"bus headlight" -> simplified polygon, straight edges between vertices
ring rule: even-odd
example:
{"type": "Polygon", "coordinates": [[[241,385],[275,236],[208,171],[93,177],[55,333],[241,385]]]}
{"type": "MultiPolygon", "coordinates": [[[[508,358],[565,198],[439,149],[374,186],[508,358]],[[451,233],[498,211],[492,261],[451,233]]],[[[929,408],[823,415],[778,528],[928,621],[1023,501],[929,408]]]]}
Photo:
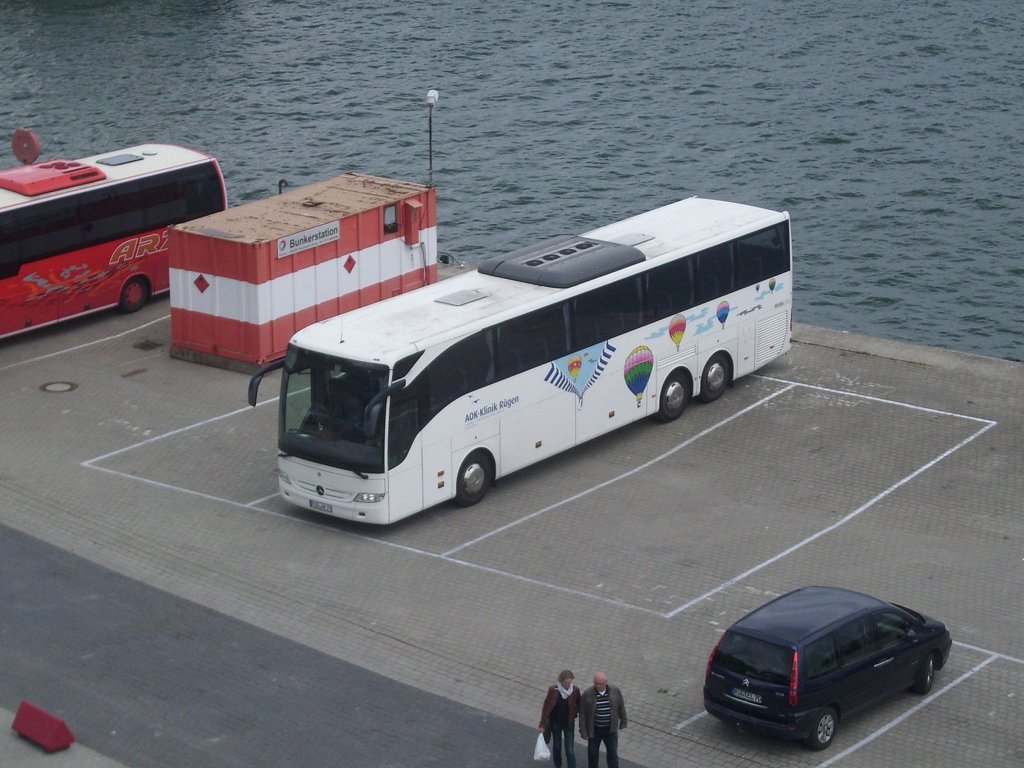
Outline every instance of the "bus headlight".
{"type": "Polygon", "coordinates": [[[279,469],[279,477],[281,481],[285,483],[290,484],[290,479],[287,473],[279,469]]]}
{"type": "Polygon", "coordinates": [[[377,503],[383,501],[385,494],[381,493],[358,493],[354,498],[354,502],[359,503],[377,503]]]}

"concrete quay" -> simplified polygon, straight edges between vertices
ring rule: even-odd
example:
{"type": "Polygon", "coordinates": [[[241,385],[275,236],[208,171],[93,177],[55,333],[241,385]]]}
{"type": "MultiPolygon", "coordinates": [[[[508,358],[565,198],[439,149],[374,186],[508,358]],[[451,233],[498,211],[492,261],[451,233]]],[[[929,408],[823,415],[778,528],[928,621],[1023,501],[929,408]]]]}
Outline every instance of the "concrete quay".
{"type": "MultiPolygon", "coordinates": [[[[0,534],[19,552],[0,564],[8,588],[0,615],[0,716],[9,718],[24,698],[64,718],[79,742],[51,757],[11,733],[0,741],[1,766],[237,765],[239,732],[256,745],[324,717],[324,707],[378,707],[379,730],[353,718],[366,755],[344,758],[310,732],[309,752],[294,754],[295,765],[526,765],[545,687],[562,667],[573,668],[582,684],[601,669],[625,692],[631,723],[620,739],[621,756],[639,766],[1020,766],[1024,756],[1024,640],[1020,620],[1024,581],[1024,365],[797,325],[791,354],[738,383],[715,404],[694,404],[673,424],[638,423],[500,481],[480,505],[465,510],[444,504],[387,529],[362,527],[291,508],[276,496],[274,376],[265,382],[259,407],[246,406],[246,374],[171,359],[167,301],[155,301],[133,316],[103,315],[0,342],[0,534]],[[903,696],[842,724],[833,747],[822,753],[734,732],[702,713],[701,686],[706,657],[723,627],[773,596],[805,584],[838,584],[909,605],[947,622],[956,644],[929,697],[903,696]],[[187,732],[175,718],[175,668],[201,669],[205,684],[191,682],[196,722],[216,720],[223,733],[187,732]],[[429,709],[449,718],[419,724],[449,739],[386,754],[399,730],[429,709]],[[117,624],[97,648],[74,646],[73,639],[117,624]],[[364,696],[354,704],[345,685],[365,669],[364,696]],[[164,602],[140,627],[118,618],[164,602]],[[125,647],[124,666],[98,661],[125,647]]],[[[269,746],[247,752],[248,764],[282,764],[269,746]]],[[[332,715],[330,727],[344,731],[348,721],[332,715]]]]}

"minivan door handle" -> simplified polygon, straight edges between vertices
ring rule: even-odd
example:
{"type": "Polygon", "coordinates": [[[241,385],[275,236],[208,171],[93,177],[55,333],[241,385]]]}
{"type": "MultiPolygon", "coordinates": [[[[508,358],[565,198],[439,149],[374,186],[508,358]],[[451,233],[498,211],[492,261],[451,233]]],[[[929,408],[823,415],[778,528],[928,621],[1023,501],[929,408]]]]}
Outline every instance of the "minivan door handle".
{"type": "Polygon", "coordinates": [[[895,657],[890,657],[880,661],[874,664],[874,667],[877,668],[881,667],[893,661],[895,657]]]}

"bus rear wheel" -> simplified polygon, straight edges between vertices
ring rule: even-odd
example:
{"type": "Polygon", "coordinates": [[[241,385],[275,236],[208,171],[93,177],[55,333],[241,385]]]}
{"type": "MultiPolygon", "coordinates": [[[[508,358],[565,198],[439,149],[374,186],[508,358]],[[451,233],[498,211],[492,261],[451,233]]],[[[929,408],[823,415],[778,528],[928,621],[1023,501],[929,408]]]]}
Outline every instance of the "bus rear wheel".
{"type": "Polygon", "coordinates": [[[136,312],[144,306],[149,298],[150,292],[149,283],[145,278],[139,277],[135,277],[126,282],[122,289],[119,301],[117,307],[118,311],[125,314],[136,312]]]}
{"type": "Polygon", "coordinates": [[[677,371],[670,375],[662,388],[659,404],[659,410],[654,416],[655,420],[665,423],[673,421],[681,415],[688,404],[692,393],[692,387],[688,376],[677,371]]]}
{"type": "Polygon", "coordinates": [[[731,364],[727,355],[722,351],[712,356],[705,367],[701,379],[701,391],[698,398],[701,402],[709,403],[718,399],[725,390],[731,379],[732,373],[731,364]]]}
{"type": "Polygon", "coordinates": [[[456,489],[455,502],[458,506],[465,507],[475,505],[483,499],[494,480],[494,470],[492,462],[487,453],[483,451],[474,451],[463,461],[456,478],[456,489]]]}

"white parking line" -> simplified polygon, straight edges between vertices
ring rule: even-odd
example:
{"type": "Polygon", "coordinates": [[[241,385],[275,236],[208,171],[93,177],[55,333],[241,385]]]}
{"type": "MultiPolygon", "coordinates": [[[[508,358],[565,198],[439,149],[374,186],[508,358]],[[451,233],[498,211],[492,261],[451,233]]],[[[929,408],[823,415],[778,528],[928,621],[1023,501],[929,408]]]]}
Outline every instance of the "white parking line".
{"type": "Polygon", "coordinates": [[[759,571],[771,565],[851,521],[898,489],[969,443],[994,426],[994,422],[990,422],[968,437],[884,490],[857,509],[851,512],[833,524],[820,530],[776,555],[720,584],[714,588],[666,613],[667,618],[673,617],[759,571]]]}
{"type": "Polygon", "coordinates": [[[915,713],[965,680],[969,678],[997,659],[1002,658],[1000,654],[993,653],[986,659],[938,691],[930,695],[914,706],[858,742],[833,756],[818,765],[817,768],[827,768],[848,755],[880,737],[915,713]]]}
{"type": "Polygon", "coordinates": [[[1004,660],[1019,664],[1024,665],[1024,659],[1018,658],[986,649],[970,644],[954,640],[953,645],[984,654],[993,654],[1004,660]]]}
{"type": "Polygon", "coordinates": [[[943,410],[931,408],[869,395],[819,386],[799,383],[777,378],[754,374],[753,377],[778,383],[794,385],[825,393],[856,398],[918,411],[994,425],[998,423],[991,420],[943,410]]]}
{"type": "Polygon", "coordinates": [[[706,710],[700,712],[681,722],[674,726],[674,730],[680,730],[699,720],[709,716],[709,714],[706,710]]]}
{"type": "MultiPolygon", "coordinates": [[[[100,469],[103,468],[93,466],[95,463],[129,451],[134,450],[148,444],[160,441],[221,420],[252,410],[252,406],[245,407],[176,429],[147,439],[81,462],[82,466],[100,469]]],[[[255,404],[257,408],[275,400],[269,400],[255,404]]]]}
{"type": "MultiPolygon", "coordinates": [[[[783,388],[759,400],[673,447],[669,450],[617,476],[490,531],[439,554],[347,531],[341,533],[458,565],[613,605],[670,619],[749,576],[775,563],[852,520],[902,486],[997,425],[995,421],[917,406],[865,395],[766,377],[758,377],[785,385],[783,388]],[[804,388],[842,396],[862,398],[890,405],[983,423],[982,428],[884,490],[859,508],[780,553],[732,578],[699,596],[667,612],[657,611],[612,598],[572,589],[453,557],[455,553],[495,536],[550,511],[630,477],[662,461],[718,429],[794,388],[804,388]]],[[[83,466],[204,498],[308,524],[316,523],[256,506],[276,495],[270,495],[249,503],[239,502],[97,466],[100,461],[251,410],[248,406],[159,435],[81,462],[83,466]]],[[[258,403],[256,408],[278,401],[277,396],[258,403]]]]}
{"type": "Polygon", "coordinates": [[[21,366],[55,357],[128,335],[170,318],[169,314],[127,330],[113,335],[98,339],[75,346],[36,357],[2,366],[0,366],[0,372],[21,366]]]}
{"type": "Polygon", "coordinates": [[[767,396],[682,442],[671,449],[644,463],[613,478],[604,481],[572,496],[561,500],[528,515],[491,531],[447,551],[444,555],[449,556],[463,549],[478,543],[530,520],[538,516],[564,505],[570,503],[649,468],[716,430],[788,391],[794,388],[795,384],[790,385],[767,396]]]}

